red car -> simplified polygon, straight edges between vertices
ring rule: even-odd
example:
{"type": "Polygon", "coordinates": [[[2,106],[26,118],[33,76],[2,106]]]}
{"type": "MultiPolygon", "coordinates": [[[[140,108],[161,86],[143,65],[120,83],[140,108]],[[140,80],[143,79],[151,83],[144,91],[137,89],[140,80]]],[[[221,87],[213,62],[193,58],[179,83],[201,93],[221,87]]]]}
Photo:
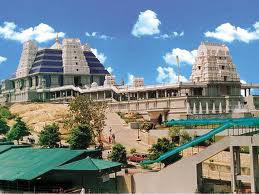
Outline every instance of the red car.
{"type": "Polygon", "coordinates": [[[134,154],[128,157],[128,160],[134,162],[138,162],[138,163],[142,161],[147,159],[147,155],[145,154],[137,153],[135,154],[134,154]]]}

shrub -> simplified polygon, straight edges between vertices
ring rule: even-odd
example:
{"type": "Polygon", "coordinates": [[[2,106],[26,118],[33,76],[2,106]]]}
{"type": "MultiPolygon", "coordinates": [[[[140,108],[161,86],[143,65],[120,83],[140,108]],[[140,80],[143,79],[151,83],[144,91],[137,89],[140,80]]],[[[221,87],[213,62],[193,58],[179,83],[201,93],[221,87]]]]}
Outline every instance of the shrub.
{"type": "Polygon", "coordinates": [[[136,153],[136,148],[131,148],[130,150],[130,154],[132,154],[136,153]]]}
{"type": "Polygon", "coordinates": [[[86,149],[91,144],[93,135],[92,136],[92,131],[88,125],[81,125],[72,129],[69,137],[68,142],[70,144],[70,148],[73,149],[86,149]]]}
{"type": "Polygon", "coordinates": [[[142,123],[140,128],[143,130],[148,131],[154,128],[154,124],[151,122],[146,122],[142,123]]]}
{"type": "Polygon", "coordinates": [[[25,136],[29,135],[30,134],[29,130],[26,125],[21,119],[22,118],[18,117],[14,120],[16,120],[16,122],[12,128],[8,133],[7,135],[7,139],[10,141],[17,140],[17,141],[19,145],[19,140],[25,136]]]}
{"type": "Polygon", "coordinates": [[[0,106],[0,117],[5,119],[9,119],[8,120],[13,118],[14,117],[11,113],[8,108],[4,106],[0,106]]]}
{"type": "Polygon", "coordinates": [[[127,157],[126,150],[124,146],[120,144],[116,144],[112,147],[112,151],[108,157],[111,160],[115,162],[119,162],[123,164],[127,164],[127,157]]]}
{"type": "Polygon", "coordinates": [[[7,123],[4,119],[0,118],[0,134],[4,134],[4,135],[8,132],[10,128],[7,124],[7,123]]]}
{"type": "Polygon", "coordinates": [[[43,130],[40,132],[39,137],[39,144],[44,147],[48,147],[50,148],[57,147],[58,141],[59,143],[61,139],[60,138],[59,126],[58,125],[54,123],[55,124],[45,126],[43,130]]]}
{"type": "MultiPolygon", "coordinates": [[[[156,144],[153,144],[151,148],[149,150],[149,158],[150,160],[154,160],[158,158],[161,155],[177,147],[175,143],[172,142],[166,138],[159,138],[156,144]]],[[[166,165],[170,164],[176,161],[181,158],[180,154],[178,153],[170,157],[163,160],[162,163],[164,163],[166,165]]]]}

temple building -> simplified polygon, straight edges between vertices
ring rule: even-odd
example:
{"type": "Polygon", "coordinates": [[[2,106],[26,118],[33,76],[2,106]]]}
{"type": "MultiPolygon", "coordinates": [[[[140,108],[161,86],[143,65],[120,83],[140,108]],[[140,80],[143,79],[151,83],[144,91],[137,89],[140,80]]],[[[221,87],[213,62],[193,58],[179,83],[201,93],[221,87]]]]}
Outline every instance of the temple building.
{"type": "Polygon", "coordinates": [[[29,41],[24,43],[20,61],[17,69],[14,75],[10,79],[2,81],[0,85],[0,103],[31,102],[66,102],[78,95],[84,94],[93,100],[102,101],[106,101],[110,110],[115,111],[138,112],[148,119],[155,120],[159,118],[163,120],[193,118],[226,117],[244,116],[248,114],[258,116],[259,102],[259,96],[251,96],[251,88],[259,88],[259,84],[242,84],[235,65],[232,60],[228,47],[224,44],[212,43],[203,43],[199,46],[196,59],[193,65],[192,72],[189,82],[183,82],[155,85],[144,85],[144,78],[134,78],[133,85],[116,85],[114,76],[109,73],[95,56],[88,45],[82,44],[79,39],[63,39],[62,45],[57,38],[55,44],[49,48],[39,49],[34,41],[29,41]],[[245,90],[245,96],[241,96],[241,90],[245,90]]]}

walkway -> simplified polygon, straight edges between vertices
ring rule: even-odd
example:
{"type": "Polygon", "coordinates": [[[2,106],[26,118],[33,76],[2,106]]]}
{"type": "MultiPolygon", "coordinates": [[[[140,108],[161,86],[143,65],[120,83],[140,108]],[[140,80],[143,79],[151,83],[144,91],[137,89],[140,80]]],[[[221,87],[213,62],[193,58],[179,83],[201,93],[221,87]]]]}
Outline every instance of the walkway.
{"type": "Polygon", "coordinates": [[[136,152],[147,152],[147,151],[149,147],[148,145],[141,141],[136,141],[137,137],[137,130],[133,129],[130,129],[126,123],[121,119],[117,113],[114,113],[108,112],[106,116],[107,117],[106,121],[106,125],[103,132],[103,133],[107,140],[109,136],[109,132],[110,126],[112,129],[112,133],[116,134],[115,135],[116,144],[117,143],[119,143],[125,146],[128,151],[132,148],[134,148],[138,151],[136,152]]]}

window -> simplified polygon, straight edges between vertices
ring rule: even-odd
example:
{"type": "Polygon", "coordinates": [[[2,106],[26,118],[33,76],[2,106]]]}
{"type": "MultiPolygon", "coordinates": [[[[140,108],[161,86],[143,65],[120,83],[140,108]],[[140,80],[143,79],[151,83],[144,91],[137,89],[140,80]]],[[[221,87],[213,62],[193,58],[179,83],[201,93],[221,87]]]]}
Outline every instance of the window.
{"type": "Polygon", "coordinates": [[[77,68],[76,71],[79,71],[77,68]]]}
{"type": "Polygon", "coordinates": [[[201,70],[201,66],[198,66],[198,69],[201,70]]]}
{"type": "Polygon", "coordinates": [[[78,62],[74,63],[77,65],[78,65],[78,62]]]}
{"type": "Polygon", "coordinates": [[[227,76],[224,76],[224,81],[227,81],[227,76]]]}
{"type": "Polygon", "coordinates": [[[76,53],[76,51],[73,52],[76,53]]]}
{"type": "Polygon", "coordinates": [[[76,55],[75,58],[76,59],[77,59],[76,55]]]}
{"type": "Polygon", "coordinates": [[[225,66],[222,66],[222,70],[226,69],[225,68],[225,66]]]}
{"type": "Polygon", "coordinates": [[[64,80],[63,75],[59,75],[58,79],[59,85],[59,86],[63,86],[64,84],[64,80]]]}

